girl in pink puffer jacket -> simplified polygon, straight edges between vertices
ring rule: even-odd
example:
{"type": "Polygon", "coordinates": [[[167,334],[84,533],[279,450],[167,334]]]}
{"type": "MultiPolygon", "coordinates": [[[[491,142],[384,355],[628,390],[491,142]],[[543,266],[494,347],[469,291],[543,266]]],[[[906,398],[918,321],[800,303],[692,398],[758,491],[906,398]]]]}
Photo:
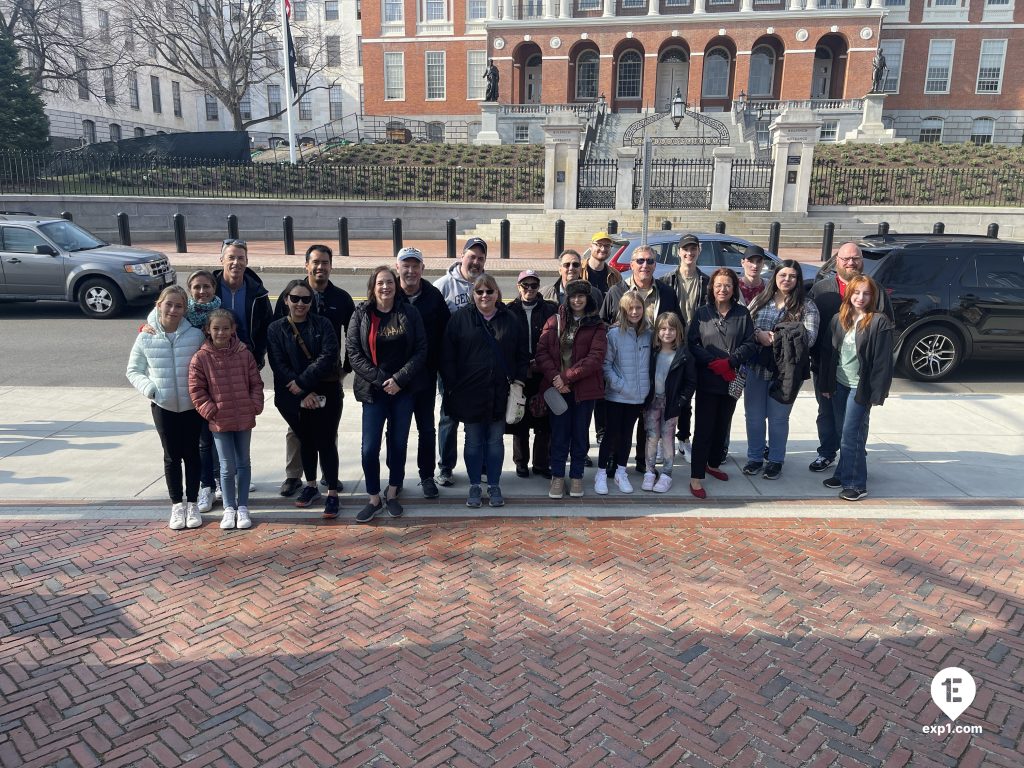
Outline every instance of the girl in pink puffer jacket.
{"type": "Polygon", "coordinates": [[[237,339],[235,318],[229,310],[217,309],[209,315],[206,327],[207,340],[192,359],[189,372],[189,392],[197,411],[209,424],[220,459],[220,475],[224,506],[224,512],[220,527],[224,529],[252,527],[247,505],[251,474],[250,453],[251,430],[255,427],[256,416],[262,412],[264,405],[263,384],[253,354],[237,339]]]}

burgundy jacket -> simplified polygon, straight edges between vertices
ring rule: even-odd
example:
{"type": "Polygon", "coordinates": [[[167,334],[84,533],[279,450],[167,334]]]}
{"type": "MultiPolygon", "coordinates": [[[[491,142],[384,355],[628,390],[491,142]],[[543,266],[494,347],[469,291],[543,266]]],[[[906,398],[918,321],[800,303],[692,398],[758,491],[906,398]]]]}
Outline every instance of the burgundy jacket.
{"type": "Polygon", "coordinates": [[[264,403],[263,384],[253,354],[234,336],[229,346],[223,349],[216,349],[208,339],[191,360],[189,374],[189,392],[197,411],[208,421],[211,431],[218,432],[246,431],[254,428],[256,416],[263,411],[264,403]]]}
{"type": "MultiPolygon", "coordinates": [[[[564,326],[568,309],[566,305],[561,305],[556,315],[548,319],[544,326],[535,354],[536,363],[541,372],[541,394],[551,387],[553,378],[560,374],[573,393],[576,402],[603,399],[605,394],[603,367],[607,345],[607,328],[596,313],[585,316],[573,342],[571,367],[563,372],[559,338],[559,322],[564,326]]],[[[597,310],[592,297],[588,297],[588,310],[597,310]]]]}

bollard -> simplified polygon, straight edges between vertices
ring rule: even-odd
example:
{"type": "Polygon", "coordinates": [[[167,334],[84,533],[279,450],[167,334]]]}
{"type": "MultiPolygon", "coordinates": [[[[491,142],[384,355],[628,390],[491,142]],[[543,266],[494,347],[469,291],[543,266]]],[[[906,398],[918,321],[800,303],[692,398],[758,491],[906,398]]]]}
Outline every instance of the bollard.
{"type": "Polygon", "coordinates": [[[940,235],[944,234],[944,222],[937,222],[933,227],[933,234],[940,235]]]}
{"type": "Polygon", "coordinates": [[[672,222],[666,219],[662,221],[661,226],[661,230],[667,231],[672,229],[672,222]]]}
{"type": "Polygon", "coordinates": [[[283,216],[283,242],[286,255],[295,255],[294,235],[293,220],[291,216],[283,216]]]}
{"type": "Polygon", "coordinates": [[[180,213],[176,213],[173,217],[173,221],[174,235],[177,253],[187,253],[186,224],[184,215],[180,213]]]}
{"type": "Polygon", "coordinates": [[[227,216],[228,235],[228,239],[240,239],[238,220],[238,216],[231,214],[227,216]]]}
{"type": "Polygon", "coordinates": [[[999,227],[998,223],[990,223],[987,229],[987,236],[993,238],[998,238],[999,231],[999,227]]]}
{"type": "Polygon", "coordinates": [[[606,230],[608,234],[617,234],[619,225],[618,220],[612,219],[607,222],[607,230],[606,230]]]}
{"type": "Polygon", "coordinates": [[[726,231],[726,222],[720,220],[715,223],[715,232],[719,234],[724,234],[726,231]]]}
{"type": "Polygon", "coordinates": [[[770,225],[769,242],[768,250],[772,253],[778,255],[779,244],[781,232],[781,222],[775,221],[770,225]]]}
{"type": "Polygon", "coordinates": [[[450,217],[446,222],[446,237],[447,257],[454,260],[457,256],[456,227],[456,220],[450,217]]]}
{"type": "Polygon", "coordinates": [[[565,249],[565,222],[561,218],[555,221],[554,242],[554,258],[558,260],[565,249]]]}
{"type": "Polygon", "coordinates": [[[129,219],[128,215],[122,211],[117,214],[117,222],[119,235],[121,244],[127,246],[131,246],[131,239],[129,219]]]}
{"type": "Polygon", "coordinates": [[[500,257],[502,260],[506,260],[510,258],[510,222],[506,219],[502,219],[500,223],[500,257]]]}
{"type": "Polygon", "coordinates": [[[883,221],[878,224],[878,235],[884,236],[888,235],[890,227],[889,222],[883,221]]]}
{"type": "Polygon", "coordinates": [[[835,225],[830,221],[825,223],[823,230],[823,236],[821,252],[821,261],[825,263],[831,256],[831,252],[833,244],[835,225]]]}
{"type": "Polygon", "coordinates": [[[403,239],[402,222],[401,218],[393,218],[392,225],[393,257],[397,258],[398,251],[402,249],[403,245],[403,239]]]}
{"type": "Polygon", "coordinates": [[[71,212],[67,211],[63,211],[60,213],[60,217],[68,221],[73,221],[73,216],[71,212]]]}
{"type": "Polygon", "coordinates": [[[347,217],[339,217],[338,222],[338,232],[339,252],[340,256],[345,257],[350,256],[350,249],[348,225],[348,221],[347,217]]]}

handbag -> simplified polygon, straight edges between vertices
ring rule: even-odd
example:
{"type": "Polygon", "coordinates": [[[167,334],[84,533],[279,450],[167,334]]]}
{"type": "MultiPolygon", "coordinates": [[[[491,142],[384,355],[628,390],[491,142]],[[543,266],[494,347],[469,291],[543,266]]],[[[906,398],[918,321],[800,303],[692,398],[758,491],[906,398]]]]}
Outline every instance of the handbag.
{"type": "Polygon", "coordinates": [[[738,400],[742,397],[746,382],[747,370],[746,366],[742,366],[737,373],[736,378],[728,384],[728,393],[733,399],[738,400]]]}

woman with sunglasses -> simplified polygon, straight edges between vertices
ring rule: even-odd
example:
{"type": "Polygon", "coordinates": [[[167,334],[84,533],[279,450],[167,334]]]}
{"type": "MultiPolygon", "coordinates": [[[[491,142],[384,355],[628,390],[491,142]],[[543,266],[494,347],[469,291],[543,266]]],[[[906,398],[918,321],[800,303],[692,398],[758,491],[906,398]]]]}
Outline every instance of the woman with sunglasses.
{"type": "Polygon", "coordinates": [[[331,520],[339,515],[338,476],[339,462],[336,441],[341,412],[340,368],[338,340],[328,318],[311,312],[313,298],[311,289],[304,279],[294,279],[283,290],[287,305],[288,316],[272,322],[267,331],[268,354],[274,378],[275,406],[298,438],[306,483],[295,502],[296,507],[309,507],[320,495],[316,483],[318,458],[328,487],[328,496],[322,516],[331,520]]]}
{"type": "Polygon", "coordinates": [[[518,382],[521,386],[526,381],[529,357],[525,328],[501,301],[501,293],[494,278],[483,273],[473,282],[472,303],[455,312],[446,329],[440,357],[440,372],[444,385],[444,408],[458,421],[465,424],[464,457],[470,482],[467,507],[480,508],[482,501],[481,477],[485,469],[488,482],[489,505],[496,508],[504,505],[500,482],[504,453],[505,412],[511,383],[518,382]]]}

